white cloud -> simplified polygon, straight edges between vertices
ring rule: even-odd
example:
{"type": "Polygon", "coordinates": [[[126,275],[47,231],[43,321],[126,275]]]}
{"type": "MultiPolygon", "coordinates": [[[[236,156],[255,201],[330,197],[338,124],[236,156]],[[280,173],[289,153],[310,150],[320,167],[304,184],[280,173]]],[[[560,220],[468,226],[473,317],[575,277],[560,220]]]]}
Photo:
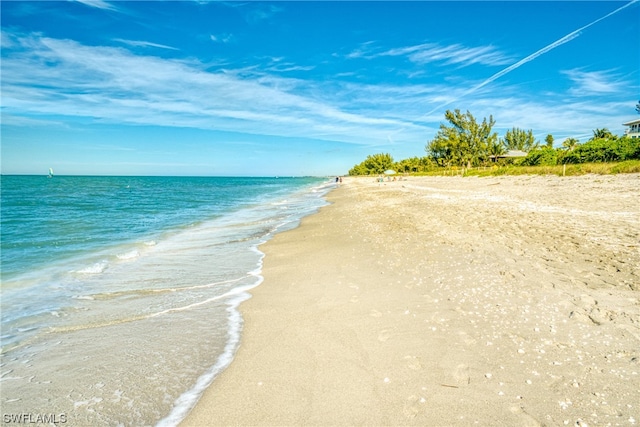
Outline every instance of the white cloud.
{"type": "Polygon", "coordinates": [[[392,49],[377,55],[382,56],[407,56],[409,60],[417,64],[422,65],[428,63],[441,62],[445,65],[452,65],[469,66],[474,64],[478,64],[490,66],[504,65],[509,63],[509,58],[504,54],[498,51],[492,46],[467,47],[460,44],[444,45],[433,43],[424,44],[396,49],[392,49]]]}
{"type": "Polygon", "coordinates": [[[580,99],[568,99],[558,95],[540,99],[528,99],[524,97],[510,96],[474,99],[469,105],[470,111],[478,118],[487,117],[491,114],[496,120],[495,130],[501,135],[514,126],[524,129],[532,129],[538,139],[542,139],[550,132],[558,141],[567,137],[576,137],[582,134],[591,134],[592,129],[605,127],[610,129],[613,133],[622,134],[623,130],[622,123],[625,119],[624,109],[630,107],[626,104],[614,101],[602,101],[598,103],[580,99]]]}
{"type": "Polygon", "coordinates": [[[9,114],[2,113],[2,124],[5,125],[23,127],[28,127],[32,128],[39,127],[45,127],[51,129],[52,127],[59,128],[68,128],[68,125],[62,121],[51,120],[45,119],[37,119],[28,117],[20,116],[16,116],[9,114]]]}
{"type": "MultiPolygon", "coordinates": [[[[491,76],[487,79],[465,92],[463,96],[468,96],[474,93],[498,79],[507,74],[534,60],[550,51],[571,41],[580,36],[583,31],[596,24],[616,14],[630,6],[632,6],[640,0],[633,0],[605,15],[571,32],[557,40],[547,45],[517,62],[498,72],[491,76]]],[[[442,108],[450,104],[446,104],[436,107],[438,108],[442,108]]]]}
{"type": "Polygon", "coordinates": [[[224,34],[213,35],[215,34],[210,34],[210,39],[214,42],[219,43],[223,43],[225,44],[230,42],[234,39],[232,35],[227,33],[222,33],[224,34]]]}
{"type": "MultiPolygon", "coordinates": [[[[603,100],[595,104],[563,93],[551,93],[533,98],[519,87],[502,84],[498,90],[486,88],[468,92],[475,82],[451,84],[396,84],[390,83],[364,84],[337,79],[283,78],[257,66],[211,72],[209,65],[193,60],[171,60],[145,55],[136,55],[122,47],[86,46],[74,41],[3,33],[2,90],[3,120],[11,115],[14,126],[34,120],[52,119],[60,122],[96,118],[108,123],[185,127],[300,138],[316,138],[373,146],[388,143],[390,137],[398,145],[414,147],[413,152],[421,156],[423,145],[435,134],[439,122],[444,120],[444,105],[471,111],[478,119],[492,114],[503,128],[519,127],[556,135],[584,133],[595,127],[608,127],[615,133],[620,131],[625,106],[603,100]]],[[[601,89],[611,88],[611,72],[597,74],[572,71],[576,82],[580,78],[585,86],[601,89]]],[[[267,65],[280,67],[275,71],[305,70],[296,64],[273,60],[267,65]]]]}
{"type": "Polygon", "coordinates": [[[389,49],[381,52],[376,50],[373,42],[370,41],[361,45],[359,48],[346,55],[349,59],[359,58],[372,59],[387,56],[398,56],[405,57],[410,61],[421,66],[428,63],[440,63],[444,65],[457,65],[463,67],[475,64],[490,66],[504,65],[510,63],[510,58],[492,46],[486,46],[470,47],[459,44],[444,45],[436,43],[428,43],[389,49]]]}
{"type": "Polygon", "coordinates": [[[103,0],[74,0],[76,1],[83,4],[88,6],[105,10],[118,10],[115,6],[108,2],[103,0]]]}
{"type": "Polygon", "coordinates": [[[114,39],[114,41],[125,44],[130,46],[139,47],[148,47],[165,49],[172,50],[179,50],[177,48],[165,45],[145,41],[141,41],[121,39],[117,38],[119,39],[114,39]]]}
{"type": "Polygon", "coordinates": [[[169,60],[151,56],[135,55],[124,48],[86,46],[73,41],[48,38],[33,35],[13,37],[11,42],[20,47],[3,51],[3,106],[8,113],[33,117],[44,116],[93,117],[116,123],[129,123],[201,128],[282,136],[332,139],[352,143],[364,144],[375,138],[384,138],[384,132],[404,125],[401,119],[364,114],[344,107],[349,105],[317,98],[299,89],[305,83],[299,80],[279,78],[256,71],[252,73],[208,72],[203,64],[195,61],[169,60]]]}
{"type": "MultiPolygon", "coordinates": [[[[353,51],[345,56],[349,59],[363,58],[370,59],[376,56],[373,53],[375,42],[373,41],[369,41],[361,44],[359,48],[353,51]]],[[[338,54],[334,54],[334,56],[339,56],[338,54]]]]}
{"type": "Polygon", "coordinates": [[[571,94],[578,96],[583,96],[596,94],[615,93],[624,90],[627,83],[611,71],[597,71],[587,72],[577,69],[562,71],[575,85],[571,90],[571,94]]]}

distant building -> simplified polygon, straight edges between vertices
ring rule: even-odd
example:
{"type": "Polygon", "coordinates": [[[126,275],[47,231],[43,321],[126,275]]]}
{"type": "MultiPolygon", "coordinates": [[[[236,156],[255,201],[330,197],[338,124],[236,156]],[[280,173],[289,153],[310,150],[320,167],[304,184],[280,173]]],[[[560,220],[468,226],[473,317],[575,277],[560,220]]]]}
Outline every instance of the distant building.
{"type": "Polygon", "coordinates": [[[625,131],[625,135],[631,138],[640,138],[640,119],[636,119],[622,124],[625,126],[629,126],[628,127],[625,131]]]}
{"type": "Polygon", "coordinates": [[[520,158],[525,157],[529,154],[528,153],[523,151],[517,150],[508,150],[507,152],[501,155],[496,156],[492,155],[488,156],[495,161],[496,159],[511,158],[520,158]]]}

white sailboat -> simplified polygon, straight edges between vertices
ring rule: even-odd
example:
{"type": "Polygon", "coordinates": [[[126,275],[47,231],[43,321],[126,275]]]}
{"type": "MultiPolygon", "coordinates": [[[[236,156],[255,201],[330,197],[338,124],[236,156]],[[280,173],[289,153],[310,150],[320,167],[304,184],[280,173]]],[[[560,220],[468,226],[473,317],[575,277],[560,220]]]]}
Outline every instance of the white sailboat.
{"type": "Polygon", "coordinates": [[[52,168],[49,168],[48,178],[52,178],[54,176],[54,172],[52,168]]]}

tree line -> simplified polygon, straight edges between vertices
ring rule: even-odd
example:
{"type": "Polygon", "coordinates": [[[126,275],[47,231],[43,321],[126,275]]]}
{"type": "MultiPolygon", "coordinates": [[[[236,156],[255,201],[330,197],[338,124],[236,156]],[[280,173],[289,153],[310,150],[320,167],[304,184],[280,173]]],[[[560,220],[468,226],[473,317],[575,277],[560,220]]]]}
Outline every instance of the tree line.
{"type": "Polygon", "coordinates": [[[563,141],[561,147],[554,148],[554,138],[551,134],[547,135],[543,144],[536,140],[532,130],[525,130],[514,127],[506,132],[503,138],[499,138],[496,132],[492,131],[495,121],[491,115],[480,122],[468,111],[464,113],[457,109],[453,111],[447,110],[445,116],[447,123],[442,123],[434,138],[425,145],[427,155],[423,157],[414,157],[396,162],[389,153],[370,154],[366,159],[349,170],[349,175],[379,175],[390,169],[400,173],[428,172],[442,168],[458,167],[469,168],[483,165],[508,163],[527,166],[621,161],[640,158],[640,139],[633,139],[626,136],[618,137],[605,128],[593,130],[593,137],[583,144],[574,138],[568,138],[563,141]],[[511,151],[520,151],[527,156],[516,158],[505,158],[504,155],[511,151]]]}

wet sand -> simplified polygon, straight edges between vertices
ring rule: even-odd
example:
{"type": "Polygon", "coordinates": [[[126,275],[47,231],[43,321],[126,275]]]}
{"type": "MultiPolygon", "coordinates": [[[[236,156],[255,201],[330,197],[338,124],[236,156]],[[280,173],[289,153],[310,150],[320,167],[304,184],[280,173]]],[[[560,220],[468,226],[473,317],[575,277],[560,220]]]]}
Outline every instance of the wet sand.
{"type": "Polygon", "coordinates": [[[640,174],[610,176],[546,177],[533,176],[480,178],[424,177],[380,184],[371,178],[346,178],[343,185],[328,195],[332,204],[304,220],[299,228],[282,233],[260,248],[265,252],[264,281],[240,307],[245,322],[240,349],[230,367],[215,380],[182,425],[191,426],[218,425],[465,425],[635,425],[640,421],[640,174]]]}

